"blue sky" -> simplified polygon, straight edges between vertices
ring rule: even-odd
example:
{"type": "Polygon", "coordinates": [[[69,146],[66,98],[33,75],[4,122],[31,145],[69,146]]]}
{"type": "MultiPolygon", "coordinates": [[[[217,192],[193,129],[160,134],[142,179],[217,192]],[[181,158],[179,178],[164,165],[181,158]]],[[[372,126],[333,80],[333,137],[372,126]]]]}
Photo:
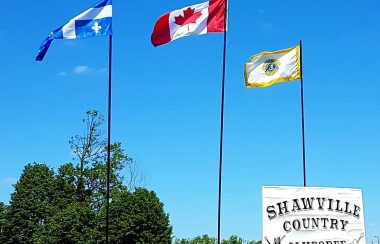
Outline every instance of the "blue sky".
{"type": "MultiPolygon", "coordinates": [[[[226,83],[222,220],[222,237],[236,234],[247,239],[261,239],[261,186],[266,185],[302,185],[302,159],[300,97],[300,82],[296,81],[259,89],[244,88],[243,66],[250,56],[258,52],[276,50],[294,46],[302,39],[303,48],[307,174],[308,186],[354,187],[363,189],[367,237],[367,241],[375,241],[374,235],[380,235],[379,189],[380,127],[380,85],[378,73],[380,66],[380,29],[378,23],[379,0],[362,1],[348,0],[326,1],[252,1],[230,1],[226,83]]],[[[121,142],[129,154],[143,167],[146,174],[146,186],[155,191],[164,203],[177,237],[191,237],[206,233],[213,236],[217,235],[217,201],[219,146],[219,127],[223,34],[215,34],[189,37],[155,48],[150,43],[150,35],[157,18],[165,12],[200,2],[192,0],[174,1],[115,1],[113,5],[114,56],[113,63],[113,103],[112,140],[121,142]]],[[[43,62],[34,62],[39,45],[51,31],[96,3],[94,0],[38,1],[4,1],[0,24],[0,42],[2,49],[0,98],[1,102],[0,150],[2,169],[0,173],[0,201],[8,202],[14,181],[18,178],[25,164],[32,162],[44,162],[55,168],[73,159],[68,142],[71,135],[83,133],[82,119],[86,110],[95,109],[107,114],[107,100],[108,41],[107,37],[54,41],[43,62]]]]}

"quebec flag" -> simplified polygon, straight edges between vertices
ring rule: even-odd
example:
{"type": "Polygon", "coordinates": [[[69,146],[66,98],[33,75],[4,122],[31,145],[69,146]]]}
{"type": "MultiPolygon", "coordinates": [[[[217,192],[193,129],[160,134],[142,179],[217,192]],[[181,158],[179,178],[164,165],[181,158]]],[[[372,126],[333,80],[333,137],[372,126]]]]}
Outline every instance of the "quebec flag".
{"type": "Polygon", "coordinates": [[[103,36],[112,35],[112,0],[104,0],[93,6],[95,7],[89,9],[70,20],[69,22],[62,26],[52,31],[48,37],[44,41],[41,45],[39,49],[36,61],[42,61],[50,45],[54,39],[74,39],[88,37],[103,36]]]}

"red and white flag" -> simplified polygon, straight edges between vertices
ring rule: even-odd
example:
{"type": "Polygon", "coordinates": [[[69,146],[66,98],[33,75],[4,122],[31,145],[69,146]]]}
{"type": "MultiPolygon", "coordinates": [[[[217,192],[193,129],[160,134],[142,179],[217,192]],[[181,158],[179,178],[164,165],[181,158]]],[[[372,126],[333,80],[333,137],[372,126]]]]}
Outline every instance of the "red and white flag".
{"type": "Polygon", "coordinates": [[[226,4],[225,0],[211,0],[206,2],[190,6],[167,13],[161,16],[157,21],[152,34],[151,39],[153,45],[158,46],[169,42],[185,36],[206,34],[210,32],[225,32],[225,18],[226,4]]]}

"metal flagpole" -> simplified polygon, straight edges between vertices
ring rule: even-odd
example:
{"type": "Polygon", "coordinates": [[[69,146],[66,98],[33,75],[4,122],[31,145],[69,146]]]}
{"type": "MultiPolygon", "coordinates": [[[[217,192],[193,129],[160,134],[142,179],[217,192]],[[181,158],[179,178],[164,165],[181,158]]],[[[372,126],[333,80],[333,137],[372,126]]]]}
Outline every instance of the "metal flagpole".
{"type": "Polygon", "coordinates": [[[299,41],[300,49],[300,59],[301,85],[301,102],[302,120],[302,140],[303,158],[303,175],[304,187],[306,187],[306,167],[305,148],[304,121],[304,104],[303,85],[303,76],[302,51],[302,40],[299,41]]]}
{"type": "Polygon", "coordinates": [[[227,33],[227,28],[228,6],[228,0],[225,0],[225,6],[224,27],[225,27],[224,34],[224,38],[223,59],[222,84],[221,105],[221,117],[220,124],[221,122],[220,131],[220,144],[219,153],[220,151],[219,158],[219,174],[218,195],[218,244],[222,243],[221,242],[221,235],[220,231],[221,219],[221,202],[222,180],[222,172],[223,150],[223,139],[224,117],[224,106],[225,84],[225,75],[226,59],[226,55],[227,33]]]}
{"type": "Polygon", "coordinates": [[[109,38],[109,72],[108,93],[108,130],[107,151],[107,181],[106,186],[107,184],[106,201],[106,244],[110,243],[109,242],[109,215],[110,195],[110,172],[111,168],[110,161],[110,152],[111,142],[110,144],[111,136],[111,98],[112,92],[111,94],[112,82],[112,35],[110,35],[109,38]]]}

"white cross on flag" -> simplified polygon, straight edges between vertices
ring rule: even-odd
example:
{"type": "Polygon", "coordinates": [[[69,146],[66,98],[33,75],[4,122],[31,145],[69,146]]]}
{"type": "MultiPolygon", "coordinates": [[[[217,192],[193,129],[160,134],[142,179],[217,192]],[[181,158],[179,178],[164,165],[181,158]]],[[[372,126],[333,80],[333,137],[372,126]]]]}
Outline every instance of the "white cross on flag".
{"type": "Polygon", "coordinates": [[[225,18],[226,4],[225,0],[211,0],[206,2],[182,8],[162,15],[157,21],[152,34],[151,39],[153,45],[158,46],[169,42],[185,36],[194,35],[200,35],[212,32],[225,32],[225,18]]]}

